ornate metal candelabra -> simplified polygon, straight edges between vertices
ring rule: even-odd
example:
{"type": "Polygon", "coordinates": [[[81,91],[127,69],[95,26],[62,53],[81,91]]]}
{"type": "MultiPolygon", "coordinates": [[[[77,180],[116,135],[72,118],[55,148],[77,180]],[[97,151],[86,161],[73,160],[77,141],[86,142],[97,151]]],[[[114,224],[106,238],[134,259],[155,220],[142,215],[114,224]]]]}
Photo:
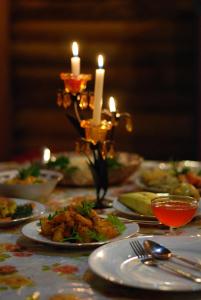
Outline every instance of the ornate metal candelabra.
{"type": "Polygon", "coordinates": [[[68,119],[77,130],[79,137],[78,141],[76,143],[76,151],[85,153],[88,159],[88,163],[93,177],[96,191],[96,200],[95,204],[96,208],[101,208],[106,206],[104,200],[108,187],[108,176],[107,157],[114,157],[115,150],[114,149],[114,131],[116,126],[118,126],[120,120],[123,119],[126,121],[126,128],[128,131],[132,131],[131,115],[127,113],[122,113],[111,112],[107,109],[101,110],[101,122],[97,126],[90,117],[91,114],[94,108],[94,94],[86,89],[87,87],[87,82],[92,79],[91,74],[80,74],[76,76],[70,73],[61,73],[60,77],[64,82],[64,89],[58,92],[57,101],[58,106],[63,107],[66,111],[66,115],[68,119]]]}

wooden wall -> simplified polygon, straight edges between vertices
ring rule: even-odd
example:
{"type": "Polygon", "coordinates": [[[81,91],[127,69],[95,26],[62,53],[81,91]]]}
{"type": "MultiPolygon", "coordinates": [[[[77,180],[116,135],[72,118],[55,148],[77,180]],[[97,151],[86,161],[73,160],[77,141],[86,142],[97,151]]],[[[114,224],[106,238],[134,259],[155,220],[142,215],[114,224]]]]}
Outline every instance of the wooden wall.
{"type": "Polygon", "coordinates": [[[135,130],[131,135],[125,132],[123,126],[118,129],[117,136],[117,145],[119,150],[138,152],[146,158],[157,159],[195,159],[197,147],[196,118],[196,98],[194,94],[194,87],[195,33],[195,17],[191,2],[187,0],[154,1],[144,0],[84,0],[65,1],[61,0],[54,1],[48,0],[16,0],[11,2],[11,62],[12,70],[11,74],[14,130],[13,135],[13,154],[39,149],[46,144],[54,150],[65,150],[73,149],[75,139],[77,135],[66,119],[63,111],[56,106],[56,97],[57,89],[63,85],[59,78],[60,71],[70,71],[71,41],[78,40],[80,47],[80,54],[82,61],[82,73],[95,72],[97,53],[103,53],[106,59],[105,66],[106,70],[104,92],[105,106],[109,96],[112,95],[117,98],[119,111],[129,111],[133,117],[135,130]]]}
{"type": "Polygon", "coordinates": [[[11,151],[12,123],[11,107],[10,90],[10,67],[9,44],[10,43],[9,36],[9,12],[10,10],[9,1],[5,0],[2,0],[0,4],[0,35],[1,39],[0,56],[0,111],[0,160],[7,159],[10,157],[11,151]]]}

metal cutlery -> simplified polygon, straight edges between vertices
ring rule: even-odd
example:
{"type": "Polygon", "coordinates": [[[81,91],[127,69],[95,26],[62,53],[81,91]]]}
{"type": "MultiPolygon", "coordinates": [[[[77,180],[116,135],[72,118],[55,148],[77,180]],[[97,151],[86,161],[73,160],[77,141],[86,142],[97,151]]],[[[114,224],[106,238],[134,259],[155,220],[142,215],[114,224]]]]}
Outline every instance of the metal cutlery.
{"type": "Polygon", "coordinates": [[[144,246],[145,251],[154,257],[154,258],[162,260],[168,260],[172,258],[175,258],[188,264],[193,268],[193,267],[198,270],[201,271],[201,264],[197,262],[184,257],[176,254],[172,252],[167,248],[162,245],[151,240],[144,240],[143,244],[144,246]]]}
{"type": "Polygon", "coordinates": [[[157,267],[163,270],[172,272],[175,274],[185,278],[201,284],[201,277],[199,277],[189,272],[185,271],[184,270],[173,266],[168,264],[158,262],[149,254],[148,254],[138,240],[134,240],[130,242],[130,245],[135,255],[139,258],[142,263],[148,266],[153,267],[157,267]]]}

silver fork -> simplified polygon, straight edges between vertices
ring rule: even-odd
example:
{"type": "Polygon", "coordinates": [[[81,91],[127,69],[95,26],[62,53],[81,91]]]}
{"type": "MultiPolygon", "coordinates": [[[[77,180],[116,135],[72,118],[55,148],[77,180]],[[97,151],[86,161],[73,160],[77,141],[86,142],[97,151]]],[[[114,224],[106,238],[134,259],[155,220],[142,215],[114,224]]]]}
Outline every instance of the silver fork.
{"type": "Polygon", "coordinates": [[[201,277],[199,277],[189,272],[185,271],[182,269],[175,267],[172,266],[168,264],[157,262],[152,256],[148,254],[138,240],[132,240],[134,241],[130,241],[130,245],[134,253],[139,259],[142,263],[148,266],[157,267],[158,267],[163,270],[172,272],[175,274],[193,281],[197,283],[201,283],[201,277]]]}

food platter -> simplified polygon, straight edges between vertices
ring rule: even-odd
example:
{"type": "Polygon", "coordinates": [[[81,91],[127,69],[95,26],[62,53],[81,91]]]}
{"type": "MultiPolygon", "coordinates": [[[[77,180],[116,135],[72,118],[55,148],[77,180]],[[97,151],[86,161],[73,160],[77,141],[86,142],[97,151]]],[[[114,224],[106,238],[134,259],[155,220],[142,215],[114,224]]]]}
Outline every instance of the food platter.
{"type": "Polygon", "coordinates": [[[158,225],[159,223],[154,216],[147,216],[140,214],[133,210],[127,207],[123,204],[117,199],[116,198],[113,202],[113,208],[117,210],[117,211],[121,213],[125,216],[129,218],[134,219],[148,220],[155,221],[158,225]]]}
{"type": "Polygon", "coordinates": [[[164,193],[169,192],[174,185],[176,181],[176,176],[172,175],[172,170],[176,168],[177,172],[181,172],[181,170],[188,169],[192,172],[198,173],[201,169],[201,162],[195,161],[186,160],[184,161],[173,162],[157,161],[143,161],[139,169],[135,172],[134,177],[135,184],[141,189],[152,192],[160,193],[164,193]]]}
{"type": "Polygon", "coordinates": [[[33,221],[23,226],[22,231],[23,235],[28,238],[34,241],[53,246],[68,248],[81,248],[96,247],[104,244],[107,243],[119,240],[128,238],[135,235],[139,230],[139,226],[135,223],[131,223],[125,224],[126,228],[124,232],[118,236],[116,238],[104,241],[86,243],[82,243],[62,242],[56,242],[40,234],[40,226],[38,225],[38,221],[33,221]]]}
{"type": "Polygon", "coordinates": [[[27,204],[31,204],[33,208],[32,214],[28,216],[9,220],[3,219],[0,218],[0,227],[7,227],[19,224],[26,221],[30,220],[34,218],[38,218],[40,216],[45,213],[46,209],[44,205],[38,202],[33,201],[25,199],[11,198],[10,199],[15,202],[17,206],[19,206],[27,204]]]}
{"type": "MultiPolygon", "coordinates": [[[[54,163],[57,159],[63,157],[68,159],[68,163],[67,168],[63,172],[63,180],[59,183],[65,186],[77,186],[82,187],[93,186],[94,182],[93,181],[92,175],[88,165],[88,161],[87,156],[81,153],[69,152],[64,152],[60,153],[52,154],[51,159],[54,162],[52,164],[47,163],[47,167],[57,171],[62,172],[59,165],[54,165],[54,163]]],[[[123,182],[127,179],[138,169],[144,159],[139,155],[134,153],[122,152],[118,152],[113,162],[109,165],[108,169],[109,185],[115,185],[119,184],[123,182]]]]}

